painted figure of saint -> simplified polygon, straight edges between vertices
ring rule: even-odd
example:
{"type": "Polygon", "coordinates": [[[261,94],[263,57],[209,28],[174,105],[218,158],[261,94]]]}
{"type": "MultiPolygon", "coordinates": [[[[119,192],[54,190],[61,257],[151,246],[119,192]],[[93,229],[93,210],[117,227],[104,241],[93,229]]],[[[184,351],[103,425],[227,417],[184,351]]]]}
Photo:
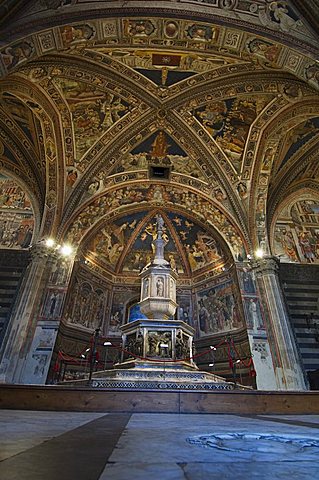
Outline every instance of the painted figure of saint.
{"type": "Polygon", "coordinates": [[[163,131],[160,131],[153,143],[152,146],[151,156],[154,157],[162,158],[166,156],[167,154],[167,150],[169,146],[166,140],[165,135],[163,131]]]}

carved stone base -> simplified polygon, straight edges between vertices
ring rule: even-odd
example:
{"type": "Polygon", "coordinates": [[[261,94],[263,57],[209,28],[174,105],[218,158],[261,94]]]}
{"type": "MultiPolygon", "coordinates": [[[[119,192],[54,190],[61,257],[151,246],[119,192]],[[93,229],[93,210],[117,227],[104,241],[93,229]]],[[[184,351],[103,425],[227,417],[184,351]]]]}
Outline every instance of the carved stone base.
{"type": "Polygon", "coordinates": [[[126,324],[121,327],[122,332],[123,354],[121,363],[125,362],[130,359],[139,358],[147,360],[158,360],[167,361],[186,360],[188,364],[195,365],[192,359],[193,355],[193,337],[194,329],[184,322],[179,320],[142,319],[126,324]]]}
{"type": "Polygon", "coordinates": [[[165,362],[165,365],[149,361],[140,361],[135,359],[117,365],[115,369],[103,372],[94,373],[91,385],[94,388],[131,389],[141,389],[190,390],[234,390],[235,388],[244,389],[247,388],[230,382],[226,382],[224,378],[218,376],[207,372],[201,371],[184,362],[165,362]]]}

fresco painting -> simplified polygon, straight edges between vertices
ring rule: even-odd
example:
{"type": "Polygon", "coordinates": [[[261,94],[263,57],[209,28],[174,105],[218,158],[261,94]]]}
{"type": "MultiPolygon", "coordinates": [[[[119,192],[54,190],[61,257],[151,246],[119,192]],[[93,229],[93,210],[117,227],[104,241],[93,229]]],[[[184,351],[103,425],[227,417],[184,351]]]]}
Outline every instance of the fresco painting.
{"type": "Polygon", "coordinates": [[[95,36],[96,32],[92,24],[79,24],[77,25],[66,25],[60,28],[60,33],[62,38],[63,44],[65,48],[69,48],[75,47],[80,44],[87,43],[91,40],[93,40],[95,36]]]}
{"type": "Polygon", "coordinates": [[[216,286],[197,292],[197,306],[198,316],[199,336],[207,336],[216,333],[230,331],[242,327],[242,320],[239,313],[238,303],[235,296],[235,285],[231,280],[223,284],[216,286]]]}
{"type": "Polygon", "coordinates": [[[124,307],[123,303],[113,303],[112,305],[112,309],[108,326],[108,335],[121,335],[121,332],[120,327],[123,323],[124,319],[124,307]]]}
{"type": "Polygon", "coordinates": [[[171,172],[177,172],[205,180],[204,176],[196,162],[191,158],[185,152],[167,133],[161,131],[153,134],[144,140],[129,153],[123,157],[119,165],[118,164],[112,173],[142,169],[147,169],[152,165],[158,164],[161,166],[169,167],[171,172]]]}
{"type": "Polygon", "coordinates": [[[256,298],[244,298],[244,304],[246,316],[247,326],[248,330],[252,330],[256,333],[261,333],[260,331],[266,330],[263,319],[259,300],[256,298]]]}
{"type": "Polygon", "coordinates": [[[72,298],[68,298],[68,302],[66,307],[64,316],[69,324],[75,324],[93,330],[97,328],[101,328],[103,324],[105,312],[107,295],[105,291],[96,287],[88,282],[82,282],[76,281],[73,287],[72,293],[72,298]]]}
{"type": "MultiPolygon", "coordinates": [[[[235,259],[241,261],[246,258],[245,246],[238,232],[226,217],[224,213],[216,207],[209,201],[179,187],[153,184],[152,186],[138,187],[134,185],[129,185],[107,193],[97,197],[82,211],[69,227],[67,235],[67,240],[71,243],[75,243],[79,242],[86,231],[96,222],[109,212],[117,209],[124,205],[131,205],[136,204],[140,209],[142,202],[155,205],[167,205],[179,206],[192,212],[204,221],[208,223],[221,232],[232,251],[235,259]]],[[[214,247],[207,255],[216,257],[221,254],[214,247]]],[[[189,248],[191,256],[196,256],[196,249],[191,244],[189,248]]],[[[202,244],[201,233],[197,239],[202,244]]]]}
{"type": "Polygon", "coordinates": [[[141,312],[140,307],[138,303],[136,303],[129,307],[128,318],[128,322],[132,322],[139,319],[147,319],[147,317],[141,312]]]}
{"type": "Polygon", "coordinates": [[[232,98],[224,100],[219,100],[210,102],[194,110],[193,114],[196,118],[205,128],[218,144],[230,158],[234,167],[239,171],[241,165],[242,155],[251,125],[259,113],[267,103],[267,99],[249,97],[251,99],[241,98],[232,98]]]}
{"type": "Polygon", "coordinates": [[[278,218],[275,229],[274,244],[274,253],[280,257],[282,261],[298,262],[303,263],[319,263],[319,200],[311,199],[304,199],[293,204],[290,209],[291,220],[288,223],[287,218],[278,218]]]}
{"type": "Polygon", "coordinates": [[[34,229],[34,216],[31,205],[31,201],[26,193],[14,180],[0,173],[0,244],[1,248],[14,248],[23,249],[27,248],[31,245],[34,229]]]}
{"type": "Polygon", "coordinates": [[[242,270],[237,269],[240,282],[241,290],[242,290],[244,294],[255,294],[256,290],[253,273],[244,267],[242,270]]]}
{"type": "MultiPolygon", "coordinates": [[[[194,52],[161,52],[150,50],[146,50],[136,49],[132,50],[120,49],[109,49],[104,46],[97,46],[93,49],[109,56],[114,60],[118,61],[127,66],[134,69],[146,77],[152,82],[161,87],[167,87],[174,85],[199,73],[216,69],[228,64],[240,63],[237,59],[212,55],[209,59],[204,55],[194,52]]],[[[166,25],[165,31],[170,31],[172,35],[172,29],[175,29],[174,22],[170,22],[170,26],[166,25]]]]}
{"type": "MultiPolygon", "coordinates": [[[[144,266],[152,260],[154,247],[152,243],[156,236],[156,219],[154,214],[151,218],[147,212],[140,212],[106,224],[100,229],[98,234],[88,243],[87,252],[88,257],[105,264],[113,270],[127,272],[139,273],[144,266]],[[125,258],[123,265],[117,263],[121,259],[122,251],[125,258]]],[[[219,265],[225,262],[226,258],[221,246],[214,236],[202,228],[188,217],[170,212],[169,214],[163,214],[165,225],[163,231],[163,238],[166,243],[165,250],[165,258],[179,275],[190,274],[204,268],[209,268],[213,269],[215,265],[219,265]]]]}
{"type": "Polygon", "coordinates": [[[301,148],[318,133],[319,123],[319,118],[317,117],[303,122],[288,132],[287,144],[290,145],[280,165],[279,169],[281,169],[296,152],[301,148]]]}
{"type": "Polygon", "coordinates": [[[92,85],[82,82],[64,78],[56,78],[55,82],[62,92],[68,104],[71,111],[76,142],[77,160],[79,160],[83,155],[96,141],[101,135],[128,112],[130,106],[123,99],[109,92],[102,91],[92,85]]]}
{"type": "Polygon", "coordinates": [[[193,322],[194,324],[193,311],[191,298],[191,294],[189,292],[189,295],[177,295],[177,303],[178,305],[176,313],[176,318],[185,322],[194,327],[193,322]]]}
{"type": "Polygon", "coordinates": [[[15,67],[25,62],[35,55],[36,49],[31,41],[19,41],[13,45],[6,47],[1,53],[1,58],[8,71],[15,67]]]}
{"type": "Polygon", "coordinates": [[[37,119],[33,114],[30,108],[18,98],[8,92],[4,92],[1,96],[1,102],[2,106],[6,108],[7,111],[14,121],[16,123],[17,123],[25,135],[32,144],[35,145],[37,136],[35,126],[37,119]]]}

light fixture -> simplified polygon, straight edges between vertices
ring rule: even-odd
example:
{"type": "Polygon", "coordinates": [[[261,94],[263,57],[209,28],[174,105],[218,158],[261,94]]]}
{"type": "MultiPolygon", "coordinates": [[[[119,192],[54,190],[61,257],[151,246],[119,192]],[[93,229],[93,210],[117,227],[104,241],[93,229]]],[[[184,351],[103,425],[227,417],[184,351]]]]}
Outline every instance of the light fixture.
{"type": "Polygon", "coordinates": [[[212,350],[215,350],[216,352],[216,347],[212,346],[208,347],[212,350]]]}
{"type": "Polygon", "coordinates": [[[71,255],[73,250],[73,249],[70,245],[66,244],[64,244],[63,246],[62,244],[60,251],[62,255],[67,256],[71,255]]]}
{"type": "Polygon", "coordinates": [[[45,243],[48,248],[51,248],[55,246],[55,240],[53,238],[50,238],[46,239],[45,243]]]}
{"type": "Polygon", "coordinates": [[[209,367],[213,367],[214,365],[214,363],[210,363],[209,366],[209,367]]]}
{"type": "Polygon", "coordinates": [[[90,351],[90,348],[88,348],[84,351],[86,352],[90,351]]]}
{"type": "Polygon", "coordinates": [[[113,344],[109,341],[106,341],[102,344],[105,346],[110,346],[113,344]]]}
{"type": "Polygon", "coordinates": [[[242,361],[240,359],[235,362],[237,364],[238,364],[242,361]]]}
{"type": "Polygon", "coordinates": [[[255,253],[255,256],[258,258],[263,258],[264,254],[264,251],[260,248],[258,248],[255,253]]]}
{"type": "Polygon", "coordinates": [[[83,354],[81,354],[81,358],[85,358],[85,355],[83,354]]]}

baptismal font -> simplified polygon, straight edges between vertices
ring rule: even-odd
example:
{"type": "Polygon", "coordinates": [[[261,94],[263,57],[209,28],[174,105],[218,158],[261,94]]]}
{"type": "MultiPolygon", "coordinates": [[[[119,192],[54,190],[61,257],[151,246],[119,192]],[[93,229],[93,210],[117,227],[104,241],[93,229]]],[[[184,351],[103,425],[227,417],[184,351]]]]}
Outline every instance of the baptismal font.
{"type": "Polygon", "coordinates": [[[164,257],[164,249],[166,242],[163,238],[163,231],[164,225],[163,218],[158,214],[156,218],[156,238],[153,242],[154,258],[140,273],[141,281],[140,310],[148,319],[139,319],[122,326],[123,340],[124,349],[122,359],[123,366],[133,362],[159,362],[165,358],[165,362],[182,363],[196,369],[192,356],[194,329],[183,321],[174,319],[177,306],[176,299],[176,288],[177,272],[171,268],[170,264],[164,257]]]}
{"type": "Polygon", "coordinates": [[[174,318],[177,306],[176,299],[176,284],[178,275],[164,256],[164,249],[167,242],[167,237],[162,216],[159,213],[156,217],[156,238],[152,241],[153,260],[143,268],[140,274],[141,280],[141,289],[139,307],[144,317],[125,324],[121,327],[122,335],[122,351],[120,363],[114,365],[114,369],[93,374],[91,386],[99,388],[123,389],[127,388],[156,389],[165,389],[210,390],[214,389],[231,390],[237,386],[216,375],[199,370],[193,359],[193,345],[194,329],[185,322],[174,318]]]}

